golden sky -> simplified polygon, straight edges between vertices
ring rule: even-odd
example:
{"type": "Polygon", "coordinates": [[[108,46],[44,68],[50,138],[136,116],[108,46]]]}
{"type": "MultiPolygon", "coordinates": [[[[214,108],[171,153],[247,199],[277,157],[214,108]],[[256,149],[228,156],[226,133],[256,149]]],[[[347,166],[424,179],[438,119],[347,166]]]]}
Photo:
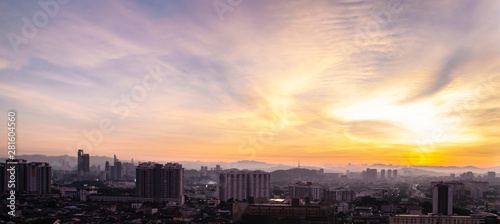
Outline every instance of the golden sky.
{"type": "MultiPolygon", "coordinates": [[[[372,1],[296,0],[290,1],[217,0],[213,1],[83,2],[75,1],[40,4],[35,2],[0,2],[0,110],[6,114],[11,108],[17,111],[18,154],[73,155],[80,147],[92,155],[110,156],[114,154],[123,159],[175,161],[228,161],[251,160],[288,164],[318,165],[374,164],[494,167],[500,163],[500,1],[416,1],[406,0],[372,1]]],[[[0,149],[6,149],[7,133],[4,129],[0,149]]]]}

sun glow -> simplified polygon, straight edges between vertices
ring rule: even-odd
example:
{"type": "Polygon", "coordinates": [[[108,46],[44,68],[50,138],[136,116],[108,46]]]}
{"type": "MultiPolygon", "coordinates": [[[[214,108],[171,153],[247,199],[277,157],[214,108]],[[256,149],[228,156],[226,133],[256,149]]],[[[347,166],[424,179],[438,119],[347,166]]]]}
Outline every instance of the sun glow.
{"type": "Polygon", "coordinates": [[[391,122],[402,125],[411,135],[406,136],[410,142],[404,142],[410,144],[414,144],[420,139],[430,138],[434,143],[443,143],[447,142],[451,143],[464,142],[468,142],[477,140],[479,136],[470,136],[466,134],[466,130],[460,128],[460,122],[450,122],[450,120],[444,119],[445,114],[445,110],[434,105],[431,100],[423,101],[411,104],[401,105],[395,103],[389,99],[385,98],[378,98],[350,106],[333,110],[331,114],[334,117],[340,118],[346,121],[352,121],[375,120],[391,122]]]}

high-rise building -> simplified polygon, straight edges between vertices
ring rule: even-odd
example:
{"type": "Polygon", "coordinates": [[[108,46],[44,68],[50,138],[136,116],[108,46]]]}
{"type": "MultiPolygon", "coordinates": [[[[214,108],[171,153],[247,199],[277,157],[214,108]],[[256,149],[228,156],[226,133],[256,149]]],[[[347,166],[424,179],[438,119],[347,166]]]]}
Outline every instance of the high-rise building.
{"type": "Polygon", "coordinates": [[[106,177],[105,175],[105,180],[110,180],[111,178],[111,173],[109,161],[106,161],[105,166],[105,173],[106,177]]]}
{"type": "Polygon", "coordinates": [[[90,158],[89,154],[84,154],[83,157],[83,168],[84,176],[88,176],[89,175],[90,167],[90,158]]]}
{"type": "Polygon", "coordinates": [[[351,202],[356,199],[356,195],[354,190],[348,189],[323,189],[322,197],[324,201],[330,201],[347,202],[351,202]]]}
{"type": "Polygon", "coordinates": [[[3,163],[0,163],[0,192],[6,192],[7,190],[6,188],[7,184],[6,180],[7,181],[9,177],[9,175],[7,175],[5,166],[7,165],[3,163]]]}
{"type": "Polygon", "coordinates": [[[290,185],[289,186],[289,196],[292,198],[297,198],[308,197],[312,200],[317,200],[321,199],[321,187],[317,185],[313,185],[312,182],[302,183],[304,182],[297,182],[297,183],[290,185]]]}
{"type": "Polygon", "coordinates": [[[163,202],[164,201],[174,202],[178,204],[184,204],[184,198],[183,192],[184,186],[184,169],[181,164],[175,163],[168,163],[164,165],[148,162],[150,163],[143,163],[138,165],[136,169],[136,193],[138,197],[151,198],[151,200],[163,202]]]}
{"type": "Polygon", "coordinates": [[[396,179],[397,179],[398,175],[398,170],[393,170],[392,175],[393,178],[396,179]]]}
{"type": "Polygon", "coordinates": [[[225,201],[231,198],[235,200],[245,200],[249,197],[257,198],[262,197],[268,198],[270,194],[270,173],[265,172],[261,171],[231,171],[229,172],[224,172],[219,174],[219,179],[218,183],[219,191],[219,199],[225,201]]]}
{"type": "Polygon", "coordinates": [[[208,176],[208,167],[206,166],[201,166],[200,172],[200,176],[204,176],[202,177],[207,176],[208,176]]]}
{"type": "Polygon", "coordinates": [[[484,181],[469,181],[465,182],[465,190],[470,192],[470,195],[472,199],[482,198],[484,192],[488,192],[489,188],[488,186],[489,186],[488,182],[484,181]]]}
{"type": "Polygon", "coordinates": [[[77,171],[79,171],[83,170],[83,157],[84,151],[81,149],[79,149],[77,155],[77,171]]]}
{"type": "Polygon", "coordinates": [[[37,194],[35,195],[50,194],[51,192],[51,179],[52,175],[51,168],[49,164],[44,162],[32,162],[27,164],[27,172],[28,194],[37,194]]]}
{"type": "Polygon", "coordinates": [[[110,179],[108,180],[116,180],[115,177],[115,173],[116,175],[115,171],[115,167],[114,166],[110,166],[110,179]]]}
{"type": "Polygon", "coordinates": [[[122,163],[118,161],[115,161],[114,166],[114,173],[115,171],[114,179],[116,180],[120,180],[122,177],[122,163]]]}
{"type": "Polygon", "coordinates": [[[385,169],[381,169],[380,175],[380,179],[385,179],[385,169]]]}
{"type": "Polygon", "coordinates": [[[220,165],[216,165],[216,167],[215,171],[218,172],[222,171],[221,166],[220,165]]]}
{"type": "Polygon", "coordinates": [[[106,180],[107,180],[107,175],[106,171],[100,171],[99,174],[99,180],[103,181],[106,180]]]}
{"type": "Polygon", "coordinates": [[[367,168],[366,173],[365,171],[366,179],[369,180],[376,180],[377,178],[377,169],[373,169],[367,168]]]}
{"type": "Polygon", "coordinates": [[[15,159],[13,160],[6,160],[6,163],[2,163],[2,167],[4,175],[2,175],[3,181],[3,190],[8,191],[13,190],[20,193],[27,193],[28,189],[27,176],[28,169],[27,171],[28,163],[23,159],[15,159]],[[15,182],[12,186],[12,182],[8,182],[10,181],[11,177],[15,178],[15,182]],[[9,188],[9,183],[11,184],[9,188]]]}
{"type": "Polygon", "coordinates": [[[20,159],[13,160],[6,160],[6,163],[0,163],[2,182],[1,180],[2,185],[1,190],[4,191],[8,191],[13,190],[17,193],[34,194],[36,195],[49,194],[51,193],[51,186],[52,176],[51,168],[49,164],[44,162],[35,162],[27,163],[26,160],[20,159]],[[12,182],[9,182],[12,169],[15,180],[14,185],[12,185],[12,182]]]}
{"type": "Polygon", "coordinates": [[[388,169],[387,174],[387,178],[390,179],[392,178],[392,170],[390,169],[388,169]]]}
{"type": "Polygon", "coordinates": [[[494,181],[496,178],[496,172],[491,171],[487,173],[487,179],[490,181],[494,181]]]}
{"type": "Polygon", "coordinates": [[[452,215],[453,209],[452,211],[453,201],[453,193],[451,187],[448,186],[441,183],[435,185],[432,189],[433,205],[433,213],[435,214],[446,215],[452,215]]]}
{"type": "Polygon", "coordinates": [[[106,161],[105,168],[105,169],[108,173],[107,174],[107,180],[118,180],[122,179],[122,175],[125,174],[121,171],[123,170],[122,163],[117,159],[116,155],[114,155],[113,166],[110,166],[109,161],[106,161]]]}
{"type": "Polygon", "coordinates": [[[455,181],[442,182],[442,181],[434,181],[430,183],[430,189],[432,189],[435,185],[440,184],[447,185],[453,193],[453,199],[463,199],[465,196],[465,189],[466,191],[465,185],[463,182],[455,181]]]}
{"type": "Polygon", "coordinates": [[[77,165],[77,170],[78,172],[83,171],[84,175],[87,176],[88,176],[90,168],[90,158],[89,154],[84,154],[84,151],[81,149],[78,150],[77,165]]]}

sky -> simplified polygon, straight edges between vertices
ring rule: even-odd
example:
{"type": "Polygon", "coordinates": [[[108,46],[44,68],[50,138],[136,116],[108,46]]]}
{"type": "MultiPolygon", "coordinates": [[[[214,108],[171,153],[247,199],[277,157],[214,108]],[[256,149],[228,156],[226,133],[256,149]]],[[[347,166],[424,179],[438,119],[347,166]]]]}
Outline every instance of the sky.
{"type": "MultiPolygon", "coordinates": [[[[7,111],[16,111],[17,155],[76,155],[79,147],[89,154],[139,160],[164,161],[229,161],[252,160],[276,163],[327,166],[380,163],[409,166],[417,165],[494,167],[500,165],[500,1],[426,1],[404,0],[372,1],[297,0],[121,1],[0,1],[0,110],[4,115],[1,123],[7,126],[7,111]]],[[[7,155],[7,129],[0,131],[0,149],[7,155]]]]}

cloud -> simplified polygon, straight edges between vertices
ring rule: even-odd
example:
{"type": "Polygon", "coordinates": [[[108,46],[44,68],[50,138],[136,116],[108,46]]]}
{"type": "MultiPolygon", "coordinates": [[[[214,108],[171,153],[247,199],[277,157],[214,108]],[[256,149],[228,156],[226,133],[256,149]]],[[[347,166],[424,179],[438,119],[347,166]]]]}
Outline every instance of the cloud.
{"type": "MultiPolygon", "coordinates": [[[[291,161],[301,155],[320,161],[322,152],[339,155],[327,157],[369,163],[371,156],[358,157],[356,151],[366,152],[374,158],[387,160],[375,155],[390,151],[389,158],[394,159],[397,152],[404,153],[419,146],[411,144],[439,124],[432,118],[453,108],[453,102],[469,93],[479,78],[489,73],[498,73],[498,63],[494,56],[499,52],[498,44],[499,26],[489,20],[499,10],[496,3],[453,2],[425,3],[401,0],[399,5],[393,5],[394,1],[245,1],[226,12],[222,21],[210,1],[206,2],[108,2],[92,1],[88,3],[72,2],[60,8],[60,12],[25,45],[19,54],[12,54],[11,46],[3,40],[0,50],[0,110],[13,107],[30,112],[28,120],[40,122],[30,132],[31,137],[43,130],[47,139],[51,136],[45,124],[55,123],[54,132],[71,129],[61,145],[44,142],[46,148],[63,148],[81,140],[80,130],[94,128],[101,117],[108,117],[115,122],[116,131],[106,135],[105,142],[95,148],[111,155],[118,152],[131,156],[141,147],[149,148],[148,154],[160,158],[166,151],[176,151],[177,158],[194,158],[210,149],[212,158],[247,159],[236,150],[239,144],[274,123],[282,124],[282,128],[274,133],[273,141],[263,146],[264,150],[258,152],[259,158],[279,158],[283,161],[291,161]],[[111,102],[128,95],[149,74],[147,68],[162,64],[163,81],[130,111],[130,116],[122,120],[111,108],[111,102]],[[283,155],[285,150],[293,152],[288,156],[283,155]]],[[[0,3],[1,17],[6,23],[0,24],[0,37],[11,31],[20,32],[20,18],[39,10],[36,4],[0,3]]],[[[454,131],[460,134],[479,126],[495,113],[489,111],[472,116],[454,131]]],[[[480,111],[495,110],[495,100],[486,99],[476,109],[480,111]]],[[[484,128],[484,136],[496,137],[494,129],[484,128]]],[[[473,141],[485,141],[480,133],[475,133],[473,141]]],[[[29,144],[35,153],[40,151],[34,142],[29,144]]]]}
{"type": "Polygon", "coordinates": [[[457,71],[467,60],[468,56],[470,53],[462,47],[460,47],[452,52],[446,61],[442,66],[437,73],[432,75],[432,79],[420,92],[415,95],[403,100],[401,103],[410,103],[432,96],[440,91],[453,81],[453,76],[457,71]]]}

